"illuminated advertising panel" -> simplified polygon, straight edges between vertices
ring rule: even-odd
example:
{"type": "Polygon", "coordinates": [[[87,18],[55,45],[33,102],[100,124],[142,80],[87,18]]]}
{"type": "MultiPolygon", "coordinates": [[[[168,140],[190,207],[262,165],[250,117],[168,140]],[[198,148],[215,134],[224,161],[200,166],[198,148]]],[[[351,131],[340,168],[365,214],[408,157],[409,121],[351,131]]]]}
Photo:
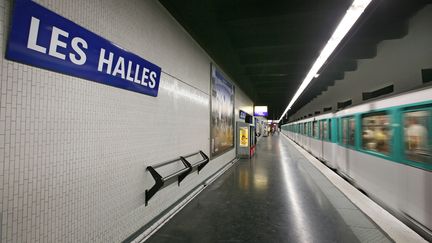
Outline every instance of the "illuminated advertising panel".
{"type": "Polygon", "coordinates": [[[268,116],[268,113],[267,106],[255,106],[254,109],[254,116],[260,116],[264,117],[268,116]]]}

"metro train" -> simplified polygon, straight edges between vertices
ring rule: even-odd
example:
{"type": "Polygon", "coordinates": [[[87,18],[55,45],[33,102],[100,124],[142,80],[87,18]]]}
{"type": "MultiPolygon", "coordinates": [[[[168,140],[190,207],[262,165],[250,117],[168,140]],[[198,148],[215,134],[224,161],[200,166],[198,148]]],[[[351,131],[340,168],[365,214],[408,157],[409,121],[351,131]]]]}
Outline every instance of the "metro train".
{"type": "Polygon", "coordinates": [[[432,88],[429,87],[375,100],[335,112],[315,116],[289,123],[281,126],[283,133],[310,153],[335,171],[379,204],[395,215],[428,240],[432,242],[432,88]]]}

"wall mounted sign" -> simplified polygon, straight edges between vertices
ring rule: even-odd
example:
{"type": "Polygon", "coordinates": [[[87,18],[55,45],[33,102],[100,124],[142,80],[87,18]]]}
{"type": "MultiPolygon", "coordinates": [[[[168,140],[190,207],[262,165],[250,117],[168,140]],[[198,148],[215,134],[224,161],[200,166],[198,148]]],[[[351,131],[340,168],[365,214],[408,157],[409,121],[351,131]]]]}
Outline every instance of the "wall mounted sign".
{"type": "Polygon", "coordinates": [[[6,58],[15,61],[89,80],[116,87],[156,97],[158,92],[161,70],[158,66],[134,54],[129,52],[67,19],[51,11],[32,1],[15,1],[11,32],[9,36],[6,58]]]}
{"type": "Polygon", "coordinates": [[[239,118],[241,119],[245,119],[246,117],[246,115],[247,113],[241,110],[239,110],[239,118]]]}
{"type": "Polygon", "coordinates": [[[254,116],[260,116],[264,117],[268,116],[268,113],[267,106],[255,106],[254,109],[254,116]]]}

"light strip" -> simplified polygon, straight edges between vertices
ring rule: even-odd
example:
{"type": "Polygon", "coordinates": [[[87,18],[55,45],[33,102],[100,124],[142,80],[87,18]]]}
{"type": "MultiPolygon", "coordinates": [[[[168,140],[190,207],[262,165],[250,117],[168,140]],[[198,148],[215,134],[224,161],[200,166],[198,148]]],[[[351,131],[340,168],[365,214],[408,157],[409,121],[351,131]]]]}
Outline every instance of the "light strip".
{"type": "Polygon", "coordinates": [[[355,0],[347,11],[345,15],[328,41],[326,45],[321,52],[320,56],[316,60],[312,67],[309,71],[305,78],[281,116],[278,121],[280,122],[284,116],[303,92],[327,60],[343,39],[365,10],[372,0],[355,0]]]}
{"type": "Polygon", "coordinates": [[[279,120],[268,120],[267,122],[268,124],[275,123],[279,123],[279,120]]]}

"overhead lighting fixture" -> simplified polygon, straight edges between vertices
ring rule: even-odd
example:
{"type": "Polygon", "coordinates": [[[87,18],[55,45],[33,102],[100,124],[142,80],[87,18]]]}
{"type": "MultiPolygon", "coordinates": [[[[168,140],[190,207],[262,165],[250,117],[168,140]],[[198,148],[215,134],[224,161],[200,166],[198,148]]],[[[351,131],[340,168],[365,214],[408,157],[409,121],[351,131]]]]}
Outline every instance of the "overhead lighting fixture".
{"type": "Polygon", "coordinates": [[[267,123],[270,124],[275,123],[279,123],[279,121],[277,120],[268,120],[267,123]]]}
{"type": "Polygon", "coordinates": [[[293,97],[281,116],[278,121],[281,121],[283,117],[303,92],[315,76],[319,75],[318,72],[349,31],[359,18],[372,0],[355,0],[349,8],[332,35],[311,68],[300,86],[293,97]]]}

